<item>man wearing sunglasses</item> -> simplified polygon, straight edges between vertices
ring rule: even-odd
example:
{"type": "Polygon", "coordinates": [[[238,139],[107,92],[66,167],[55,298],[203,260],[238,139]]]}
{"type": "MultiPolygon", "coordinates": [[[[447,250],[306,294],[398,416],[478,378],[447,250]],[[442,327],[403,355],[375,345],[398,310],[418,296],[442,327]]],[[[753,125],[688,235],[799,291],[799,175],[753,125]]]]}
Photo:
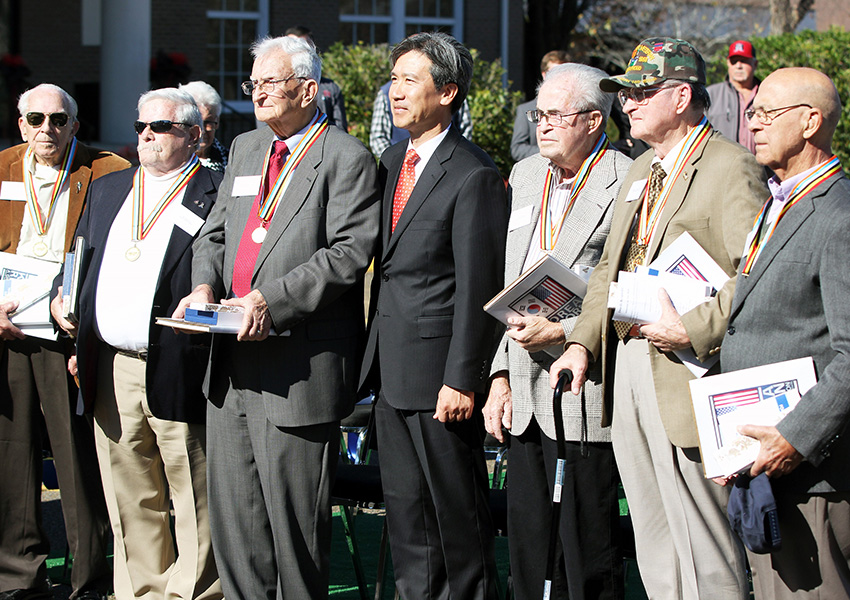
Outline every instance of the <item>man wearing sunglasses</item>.
{"type": "Polygon", "coordinates": [[[601,361],[605,388],[604,423],[612,423],[612,442],[633,521],[639,569],[649,598],[711,598],[737,600],[748,597],[744,552],[726,517],[727,492],[704,478],[688,384],[694,376],[673,351],[691,349],[702,362],[720,352],[744,242],[754,217],[767,196],[761,168],[752,155],[711,128],[703,114],[710,103],[705,86],[705,61],[687,41],[665,38],[649,38],[636,47],[625,74],[600,81],[602,90],[617,92],[625,113],[629,116],[632,134],[651,148],[635,161],[622,186],[604,252],[590,279],[581,314],[567,342],[566,352],[550,369],[553,386],[561,369],[570,368],[575,376],[571,391],[580,393],[590,363],[601,361]],[[683,233],[688,231],[730,278],[711,300],[680,316],[663,290],[659,295],[663,313],[659,322],[642,325],[612,321],[607,302],[610,283],[617,282],[619,273],[650,263],[683,233]]]}
{"type": "MultiPolygon", "coordinates": [[[[0,512],[0,597],[4,600],[53,597],[46,589],[46,561],[50,548],[41,526],[41,472],[43,439],[41,421],[43,417],[58,476],[70,552],[75,556],[71,580],[75,598],[100,598],[110,586],[110,573],[106,555],[108,523],[96,461],[91,425],[86,418],[75,414],[77,391],[65,368],[74,347],[71,339],[45,339],[29,336],[9,320],[8,314],[16,308],[14,303],[3,303],[0,307],[0,392],[0,512]]],[[[86,203],[86,195],[91,182],[105,174],[127,168],[129,163],[116,155],[77,143],[77,104],[63,89],[51,84],[42,84],[24,93],[18,101],[20,133],[25,143],[0,152],[0,251],[55,262],[64,261],[64,253],[73,246],[74,232],[86,203]]]]}
{"type": "Polygon", "coordinates": [[[379,206],[375,160],[361,143],[328,122],[317,106],[322,63],[311,42],[290,36],[261,39],[251,48],[254,61],[250,80],[241,86],[254,103],[256,118],[269,125],[236,137],[215,207],[194,246],[193,292],[173,315],[180,317],[189,301],[224,303],[245,308],[243,326],[237,335],[215,335],[205,388],[208,396],[208,464],[212,537],[225,596],[231,600],[265,598],[324,598],[328,595],[331,524],[330,495],[339,454],[339,421],[354,409],[358,351],[364,331],[363,282],[378,236],[379,206]]]}
{"type": "Polygon", "coordinates": [[[55,294],[52,306],[55,321],[69,333],[77,336],[77,365],[83,401],[94,414],[97,451],[114,538],[114,587],[117,599],[148,598],[220,599],[222,595],[211,548],[207,505],[205,435],[206,402],[201,387],[210,344],[209,335],[187,336],[155,324],[156,317],[168,317],[191,287],[192,243],[213,205],[222,175],[201,166],[195,154],[202,128],[201,114],[190,94],[170,87],[142,94],[134,127],[138,137],[139,168],[122,171],[99,180],[89,191],[89,207],[77,229],[92,253],[80,297],[78,327],[62,318],[61,294],[55,294]],[[174,515],[172,535],[170,510],[174,515]]]}

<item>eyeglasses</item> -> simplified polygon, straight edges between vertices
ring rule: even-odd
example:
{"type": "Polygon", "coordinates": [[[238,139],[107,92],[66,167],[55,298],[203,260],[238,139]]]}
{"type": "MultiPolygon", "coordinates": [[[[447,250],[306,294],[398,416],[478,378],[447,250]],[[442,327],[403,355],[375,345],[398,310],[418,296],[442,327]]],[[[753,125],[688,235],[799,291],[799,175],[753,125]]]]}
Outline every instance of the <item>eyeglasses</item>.
{"type": "Polygon", "coordinates": [[[747,109],[744,113],[749,122],[754,117],[763,125],[768,125],[776,118],[795,108],[802,107],[812,108],[811,105],[804,103],[797,104],[773,109],[765,109],[762,107],[747,109]]]}
{"type": "Polygon", "coordinates": [[[246,81],[241,84],[241,88],[244,94],[250,96],[255,90],[261,92],[270,93],[274,91],[280,86],[292,80],[307,80],[305,77],[292,76],[288,78],[259,81],[246,81]]]}
{"type": "Polygon", "coordinates": [[[660,92],[669,89],[674,89],[675,86],[660,86],[656,87],[636,88],[625,88],[621,89],[616,93],[621,106],[625,106],[627,101],[631,100],[639,105],[644,105],[655,95],[660,92]]]}
{"type": "Polygon", "coordinates": [[[136,121],[133,126],[136,133],[140,135],[144,132],[145,128],[149,126],[152,132],[162,134],[160,133],[165,133],[171,130],[174,125],[181,125],[187,127],[191,127],[193,124],[177,122],[173,122],[169,120],[159,120],[147,123],[140,121],[136,121]]]}
{"type": "Polygon", "coordinates": [[[63,112],[52,113],[32,112],[28,112],[25,117],[28,124],[33,127],[40,127],[44,122],[46,117],[48,118],[51,124],[58,128],[64,127],[69,122],[69,115],[63,112]]]}
{"type": "Polygon", "coordinates": [[[592,112],[592,110],[585,110],[564,114],[556,112],[548,112],[537,110],[531,110],[526,112],[527,119],[531,122],[537,124],[544,120],[552,126],[561,126],[567,117],[592,112]]]}

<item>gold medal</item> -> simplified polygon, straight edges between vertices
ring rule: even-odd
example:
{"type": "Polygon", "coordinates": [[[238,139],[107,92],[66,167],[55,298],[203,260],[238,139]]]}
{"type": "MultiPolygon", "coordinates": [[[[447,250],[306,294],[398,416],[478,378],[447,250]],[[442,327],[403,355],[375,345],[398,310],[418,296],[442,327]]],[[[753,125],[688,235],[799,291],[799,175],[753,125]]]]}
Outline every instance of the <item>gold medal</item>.
{"type": "Polygon", "coordinates": [[[258,244],[262,244],[265,238],[267,233],[266,229],[262,226],[258,226],[257,228],[252,231],[251,238],[253,242],[258,244]]]}
{"type": "Polygon", "coordinates": [[[126,260],[131,262],[135,262],[141,256],[141,251],[135,244],[126,250],[125,255],[126,260]]]}
{"type": "Polygon", "coordinates": [[[40,240],[32,245],[32,250],[35,255],[40,258],[45,256],[48,252],[48,248],[47,244],[40,240]]]}

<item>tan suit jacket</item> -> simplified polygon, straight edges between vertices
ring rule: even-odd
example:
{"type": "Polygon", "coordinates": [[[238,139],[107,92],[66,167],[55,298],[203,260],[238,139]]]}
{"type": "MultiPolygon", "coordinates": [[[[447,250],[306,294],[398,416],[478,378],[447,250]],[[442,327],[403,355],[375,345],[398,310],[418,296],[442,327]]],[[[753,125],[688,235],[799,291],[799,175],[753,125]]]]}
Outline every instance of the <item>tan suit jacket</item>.
{"type": "MultiPolygon", "coordinates": [[[[649,262],[687,230],[731,278],[712,300],[682,315],[682,320],[698,358],[704,360],[719,352],[732,302],[738,266],[747,234],[750,230],[756,213],[768,197],[762,169],[745,149],[714,131],[698,146],[675,182],[662,213],[647,254],[649,262]]],[[[611,326],[611,312],[607,308],[608,289],[611,282],[616,281],[631,239],[631,231],[641,204],[640,200],[626,201],[634,182],[648,177],[654,152],[648,151],[635,161],[621,188],[610,231],[601,259],[591,277],[582,312],[568,341],[579,343],[588,349],[595,360],[601,360],[605,387],[605,404],[603,408],[603,424],[608,425],[612,414],[614,358],[617,338],[611,326]]],[[[696,447],[698,440],[688,385],[692,373],[671,353],[662,353],[650,345],[650,356],[660,415],[670,442],[679,447],[696,447]]]]}
{"type": "MultiPolygon", "coordinates": [[[[77,225],[84,208],[87,190],[90,182],[103,175],[128,168],[131,164],[113,153],[78,144],[70,175],[69,205],[67,218],[65,242],[65,251],[70,250],[77,225]]],[[[21,226],[26,210],[26,202],[18,201],[0,200],[0,251],[15,253],[20,237],[21,226]]],[[[19,182],[23,181],[23,160],[28,144],[19,144],[0,153],[0,181],[8,181],[19,182]]]]}

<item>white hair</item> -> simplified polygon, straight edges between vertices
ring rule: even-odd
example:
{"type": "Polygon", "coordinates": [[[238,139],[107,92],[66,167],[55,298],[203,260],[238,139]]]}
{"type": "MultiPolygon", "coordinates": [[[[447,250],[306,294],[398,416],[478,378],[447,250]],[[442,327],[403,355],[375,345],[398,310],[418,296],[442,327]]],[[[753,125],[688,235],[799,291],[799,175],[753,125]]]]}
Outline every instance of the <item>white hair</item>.
{"type": "Polygon", "coordinates": [[[573,109],[578,111],[597,110],[602,113],[603,121],[608,119],[615,94],[603,92],[599,87],[599,81],[609,76],[603,71],[587,65],[576,63],[563,63],[551,67],[547,73],[545,78],[538,87],[538,95],[541,88],[550,86],[569,87],[571,94],[570,103],[573,109]]]}
{"type": "Polygon", "coordinates": [[[138,102],[137,109],[140,113],[143,106],[149,102],[156,100],[164,100],[173,103],[176,107],[176,113],[175,117],[177,122],[186,123],[190,125],[196,125],[203,130],[203,121],[200,112],[194,99],[190,94],[185,91],[175,88],[159,88],[161,89],[152,90],[142,94],[138,102]]]}
{"type": "Polygon", "coordinates": [[[186,92],[191,95],[199,106],[203,105],[209,108],[217,119],[220,117],[222,109],[221,97],[213,86],[203,81],[193,81],[186,84],[179,85],[178,89],[186,92]]]}
{"type": "Polygon", "coordinates": [[[255,42],[250,49],[252,57],[256,60],[272,52],[281,51],[289,55],[294,76],[310,79],[320,82],[322,62],[313,43],[297,37],[284,35],[277,37],[266,37],[255,42]]]}
{"type": "Polygon", "coordinates": [[[64,107],[72,122],[75,121],[78,113],[78,106],[75,100],[62,88],[53,84],[47,83],[43,83],[24,92],[19,98],[17,107],[21,117],[25,116],[29,111],[29,102],[33,93],[44,91],[49,91],[59,94],[62,98],[64,107]]]}

